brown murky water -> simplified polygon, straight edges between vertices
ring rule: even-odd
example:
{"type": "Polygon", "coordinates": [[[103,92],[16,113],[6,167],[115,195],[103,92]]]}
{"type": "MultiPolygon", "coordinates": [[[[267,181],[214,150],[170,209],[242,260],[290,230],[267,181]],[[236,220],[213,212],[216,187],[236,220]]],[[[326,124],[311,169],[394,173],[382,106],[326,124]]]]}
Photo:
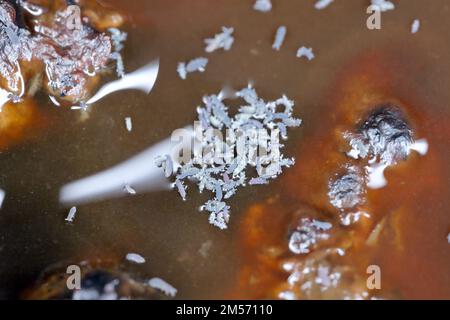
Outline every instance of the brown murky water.
{"type": "MultiPolygon", "coordinates": [[[[0,152],[0,187],[6,191],[6,198],[0,213],[0,298],[13,298],[33,282],[41,271],[52,264],[67,260],[71,261],[93,255],[124,256],[129,252],[137,252],[147,258],[147,263],[131,270],[144,277],[159,276],[178,288],[180,298],[222,298],[234,291],[242,262],[252,256],[252,252],[242,252],[242,232],[240,224],[248,207],[276,195],[289,196],[294,207],[299,198],[307,198],[315,186],[301,183],[309,167],[302,165],[302,156],[313,169],[308,175],[321,177],[320,167],[310,161],[316,157],[326,158],[326,146],[337,109],[347,102],[358,103],[351,97],[353,92],[361,92],[358,82],[367,81],[390,98],[402,101],[416,113],[414,124],[420,136],[429,139],[431,153],[411,172],[393,174],[391,189],[373,196],[377,212],[389,212],[401,206],[403,250],[401,255],[391,247],[391,242],[381,243],[370,255],[370,261],[378,263],[386,273],[390,288],[398,290],[404,298],[450,298],[450,246],[445,237],[450,231],[450,170],[445,166],[450,158],[448,119],[450,115],[450,44],[446,40],[450,26],[450,4],[445,0],[398,0],[396,10],[382,14],[382,28],[379,32],[366,30],[366,0],[337,1],[324,11],[315,11],[312,1],[275,1],[272,12],[265,14],[252,11],[253,1],[231,0],[223,1],[189,0],[169,1],[159,0],[111,1],[101,3],[116,6],[126,13],[130,21],[124,59],[128,70],[134,70],[156,57],[161,59],[160,74],[155,87],[149,96],[138,92],[120,92],[106,98],[94,106],[87,121],[80,121],[80,113],[56,108],[43,97],[38,103],[53,124],[45,133],[28,142],[0,152]],[[170,135],[173,130],[191,123],[195,118],[195,109],[204,94],[217,92],[224,86],[241,87],[253,82],[261,96],[271,100],[284,93],[297,102],[296,114],[304,119],[304,126],[291,132],[285,153],[297,156],[298,166],[284,172],[285,178],[268,186],[243,188],[232,202],[232,216],[229,230],[221,231],[209,225],[206,216],[197,211],[204,198],[191,191],[189,201],[183,203],[175,192],[153,193],[79,206],[75,224],[69,226],[64,222],[68,209],[59,207],[58,192],[65,183],[93,174],[121,162],[170,135]],[[176,72],[176,63],[203,55],[203,40],[219,31],[221,26],[234,26],[236,41],[231,51],[212,53],[205,74],[191,74],[186,81],[180,80],[176,72]],[[289,32],[281,52],[272,51],[271,46],[276,28],[282,24],[287,26],[289,32]],[[315,48],[316,59],[310,62],[295,58],[296,49],[302,45],[315,48]],[[415,187],[399,193],[407,175],[414,175],[415,187]],[[420,32],[411,36],[410,25],[414,18],[420,18],[422,25],[420,32]],[[207,240],[213,244],[206,259],[198,251],[207,240]],[[123,118],[133,117],[133,132],[127,133],[123,118]]],[[[256,297],[259,293],[242,291],[238,297],[256,297]]]]}

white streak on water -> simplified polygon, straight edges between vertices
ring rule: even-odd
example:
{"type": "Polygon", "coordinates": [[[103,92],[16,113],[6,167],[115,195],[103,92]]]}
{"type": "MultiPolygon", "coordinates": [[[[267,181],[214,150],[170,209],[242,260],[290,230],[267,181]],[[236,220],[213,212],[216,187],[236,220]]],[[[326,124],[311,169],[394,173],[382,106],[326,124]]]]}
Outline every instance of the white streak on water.
{"type": "Polygon", "coordinates": [[[9,101],[10,101],[10,93],[7,91],[1,88],[0,89],[0,112],[1,112],[4,105],[9,101]]]}
{"type": "Polygon", "coordinates": [[[428,153],[429,147],[428,141],[425,139],[421,139],[416,141],[415,142],[410,148],[410,149],[415,151],[419,153],[420,155],[424,156],[428,153]]]}
{"type": "MultiPolygon", "coordinates": [[[[141,193],[167,190],[171,190],[171,184],[164,175],[164,171],[157,167],[155,163],[155,159],[162,154],[166,154],[171,155],[172,159],[179,157],[176,155],[178,142],[174,142],[169,138],[150,147],[139,154],[113,167],[88,177],[66,184],[61,188],[59,197],[60,201],[63,205],[77,205],[126,196],[128,193],[124,191],[124,185],[133,186],[133,190],[137,193],[141,193]]],[[[192,127],[187,127],[186,129],[193,132],[192,127]]],[[[176,167],[180,164],[175,163],[176,167]]]]}
{"type": "Polygon", "coordinates": [[[381,164],[377,163],[366,167],[367,175],[368,173],[368,178],[367,187],[371,189],[379,189],[384,187],[387,185],[387,181],[384,175],[384,171],[389,166],[386,164],[381,164]]]}
{"type": "Polygon", "coordinates": [[[131,89],[143,91],[147,94],[149,94],[153,87],[156,81],[159,71],[159,60],[155,60],[147,65],[131,73],[125,75],[121,78],[115,81],[109,83],[105,85],[92,97],[85,104],[92,104],[98,101],[104,97],[112,93],[123,90],[127,90],[131,89]]]}
{"type": "Polygon", "coordinates": [[[0,189],[0,209],[2,208],[5,197],[6,196],[6,192],[2,189],[0,189]]]}

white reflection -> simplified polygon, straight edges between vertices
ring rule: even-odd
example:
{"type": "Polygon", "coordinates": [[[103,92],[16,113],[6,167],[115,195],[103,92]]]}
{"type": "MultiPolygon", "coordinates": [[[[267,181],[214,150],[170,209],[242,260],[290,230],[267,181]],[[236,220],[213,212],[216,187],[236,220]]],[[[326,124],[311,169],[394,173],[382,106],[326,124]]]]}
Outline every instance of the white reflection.
{"type": "MultiPolygon", "coordinates": [[[[103,200],[127,196],[130,188],[137,193],[151,192],[168,190],[171,188],[171,184],[164,174],[164,170],[156,166],[155,159],[158,156],[168,154],[174,159],[178,159],[178,155],[174,154],[178,149],[176,147],[180,142],[173,142],[169,138],[149,148],[141,153],[114,167],[94,175],[68,184],[62,187],[60,191],[60,203],[67,206],[78,205],[103,200]]],[[[191,131],[192,133],[192,128],[185,128],[191,131]]],[[[180,165],[175,162],[175,166],[180,165]]]]}
{"type": "Polygon", "coordinates": [[[366,167],[368,178],[367,187],[371,189],[379,189],[383,188],[387,185],[387,181],[384,175],[384,171],[388,166],[389,165],[385,164],[376,163],[366,167]]]}
{"type": "Polygon", "coordinates": [[[424,156],[428,153],[429,145],[427,140],[425,139],[421,139],[416,141],[415,142],[410,148],[410,149],[415,151],[419,153],[420,155],[424,156]]]}
{"type": "Polygon", "coordinates": [[[153,61],[145,66],[131,73],[125,75],[121,78],[115,81],[109,83],[105,85],[92,97],[86,102],[87,105],[92,104],[98,101],[104,97],[110,94],[118,91],[131,89],[140,90],[148,94],[152,89],[156,81],[159,71],[159,59],[153,61]]]}
{"type": "Polygon", "coordinates": [[[58,107],[62,106],[60,104],[54,96],[49,95],[49,98],[52,103],[57,107],[58,107]]]}
{"type": "Polygon", "coordinates": [[[2,189],[0,189],[0,209],[2,208],[5,197],[6,196],[6,192],[2,189]]]}
{"type": "Polygon", "coordinates": [[[10,93],[7,91],[1,88],[0,89],[0,112],[1,112],[4,105],[5,104],[9,101],[10,101],[10,93]]]}
{"type": "MultiPolygon", "coordinates": [[[[388,165],[381,163],[376,163],[374,158],[369,163],[370,165],[366,167],[366,169],[368,176],[368,181],[367,186],[372,189],[380,189],[385,187],[388,183],[385,177],[384,173],[388,165]]],[[[429,147],[428,141],[425,139],[421,139],[416,141],[408,148],[417,152],[422,156],[424,156],[428,153],[429,147]]]]}

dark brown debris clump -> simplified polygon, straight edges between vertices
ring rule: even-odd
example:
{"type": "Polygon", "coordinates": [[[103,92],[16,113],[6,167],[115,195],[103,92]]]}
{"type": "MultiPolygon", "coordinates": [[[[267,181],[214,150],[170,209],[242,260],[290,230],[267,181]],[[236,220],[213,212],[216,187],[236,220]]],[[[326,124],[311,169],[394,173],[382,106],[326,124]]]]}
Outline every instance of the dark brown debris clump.
{"type": "Polygon", "coordinates": [[[89,261],[84,261],[74,264],[62,264],[51,267],[45,272],[41,276],[35,285],[23,294],[23,299],[40,300],[120,300],[126,299],[149,300],[164,300],[172,297],[168,294],[152,286],[150,281],[145,281],[131,275],[120,261],[120,260],[108,258],[104,259],[97,258],[89,261]],[[81,278],[79,283],[81,288],[71,287],[76,285],[73,270],[68,268],[68,266],[73,266],[80,269],[81,278]]]}
{"type": "Polygon", "coordinates": [[[63,0],[51,1],[36,0],[24,2],[8,1],[0,0],[0,23],[2,27],[0,33],[0,83],[3,89],[9,92],[12,96],[11,100],[19,100],[25,93],[27,84],[32,77],[41,74],[44,79],[44,86],[49,94],[59,100],[64,100],[74,103],[82,102],[89,97],[93,89],[99,81],[99,75],[110,69],[110,64],[114,62],[117,55],[114,42],[120,32],[117,28],[123,24],[123,18],[118,14],[101,8],[93,1],[77,1],[77,6],[72,6],[63,0]]]}

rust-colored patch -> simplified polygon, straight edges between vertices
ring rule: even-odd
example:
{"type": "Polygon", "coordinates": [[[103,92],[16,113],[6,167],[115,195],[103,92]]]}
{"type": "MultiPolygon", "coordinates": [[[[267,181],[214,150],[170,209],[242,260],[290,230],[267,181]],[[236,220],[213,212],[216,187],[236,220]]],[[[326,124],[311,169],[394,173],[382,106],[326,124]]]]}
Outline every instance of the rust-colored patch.
{"type": "Polygon", "coordinates": [[[296,166],[288,172],[280,184],[283,191],[279,199],[274,203],[257,204],[247,210],[241,234],[244,245],[242,252],[243,266],[234,296],[241,298],[279,298],[284,289],[296,291],[295,298],[311,298],[311,296],[303,295],[288,285],[289,272],[283,272],[280,264],[291,260],[305,267],[310,259],[320,259],[309,254],[305,256],[289,253],[287,242],[289,220],[288,216],[297,209],[313,206],[320,215],[332,218],[339,234],[329,248],[342,248],[346,250],[345,256],[336,259],[332,262],[351,267],[356,278],[330,294],[317,295],[312,298],[342,298],[365,289],[361,285],[367,276],[365,270],[369,264],[379,264],[383,272],[383,286],[381,291],[368,291],[370,296],[414,298],[420,296],[443,298],[450,296],[449,287],[450,283],[445,273],[450,266],[449,257],[435,257],[436,253],[426,251],[432,245],[441,249],[447,244],[431,233],[439,223],[446,221],[442,206],[445,196],[449,184],[443,176],[445,154],[436,146],[449,139],[448,117],[433,113],[433,107],[415,94],[420,78],[420,68],[410,64],[402,64],[404,57],[391,50],[366,53],[353,59],[352,63],[341,71],[329,93],[327,101],[327,110],[317,124],[315,134],[299,145],[296,166]],[[367,191],[366,202],[356,209],[369,215],[349,227],[338,226],[338,210],[331,205],[328,198],[328,182],[338,169],[350,161],[345,153],[348,149],[348,144],[342,136],[343,131],[354,130],[356,125],[376,107],[387,103],[395,105],[402,110],[414,132],[416,139],[427,138],[430,148],[426,156],[420,156],[414,152],[404,161],[386,171],[388,186],[382,189],[367,191]],[[266,253],[268,248],[278,254],[274,256],[266,253]],[[428,275],[418,277],[423,271],[428,275]]]}

